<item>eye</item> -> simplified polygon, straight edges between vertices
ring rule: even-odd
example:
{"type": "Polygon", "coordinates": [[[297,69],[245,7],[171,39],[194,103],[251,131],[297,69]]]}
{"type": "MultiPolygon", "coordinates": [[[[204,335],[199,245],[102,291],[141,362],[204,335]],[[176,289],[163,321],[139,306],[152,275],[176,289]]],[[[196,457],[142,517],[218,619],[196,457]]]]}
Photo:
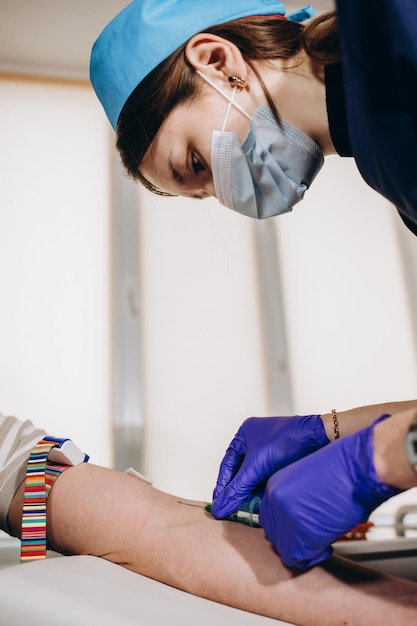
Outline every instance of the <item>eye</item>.
{"type": "Polygon", "coordinates": [[[192,154],[192,168],[194,172],[194,173],[198,175],[200,172],[204,170],[204,167],[194,154],[193,156],[192,154]]]}

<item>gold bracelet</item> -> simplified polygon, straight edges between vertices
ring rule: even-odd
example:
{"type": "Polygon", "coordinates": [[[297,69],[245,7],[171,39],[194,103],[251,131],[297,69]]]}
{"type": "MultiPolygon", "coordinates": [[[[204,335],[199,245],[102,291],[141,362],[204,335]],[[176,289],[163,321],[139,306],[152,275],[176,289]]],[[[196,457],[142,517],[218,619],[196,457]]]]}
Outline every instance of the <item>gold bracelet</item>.
{"type": "Polygon", "coordinates": [[[334,439],[336,440],[340,438],[339,426],[337,416],[337,414],[335,409],[332,409],[331,412],[334,428],[334,439]]]}

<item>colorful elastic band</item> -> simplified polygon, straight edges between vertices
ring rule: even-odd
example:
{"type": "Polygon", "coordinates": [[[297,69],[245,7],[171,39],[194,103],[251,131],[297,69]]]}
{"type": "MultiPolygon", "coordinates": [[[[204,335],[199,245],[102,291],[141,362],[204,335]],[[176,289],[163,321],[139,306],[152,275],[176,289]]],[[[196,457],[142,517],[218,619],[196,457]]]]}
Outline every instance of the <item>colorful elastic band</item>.
{"type": "MultiPolygon", "coordinates": [[[[46,503],[50,490],[56,479],[61,473],[71,466],[71,462],[63,464],[48,461],[48,456],[52,448],[58,447],[69,439],[58,439],[45,437],[45,439],[39,441],[30,454],[27,466],[22,517],[21,544],[21,563],[37,560],[45,559],[47,546],[46,527],[46,503]]],[[[88,460],[88,456],[84,455],[84,461],[88,460]]]]}

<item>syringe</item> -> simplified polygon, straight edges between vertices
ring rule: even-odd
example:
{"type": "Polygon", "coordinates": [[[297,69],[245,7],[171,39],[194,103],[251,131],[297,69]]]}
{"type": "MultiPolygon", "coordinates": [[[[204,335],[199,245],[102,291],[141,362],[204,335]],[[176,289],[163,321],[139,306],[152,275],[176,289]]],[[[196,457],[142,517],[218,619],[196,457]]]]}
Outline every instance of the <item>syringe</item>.
{"type": "MultiPolygon", "coordinates": [[[[259,519],[259,505],[261,501],[259,497],[255,497],[249,502],[245,502],[240,509],[236,511],[224,519],[231,521],[245,524],[256,528],[260,528],[259,519]],[[256,509],[256,513],[254,512],[256,509]]],[[[205,506],[205,510],[211,513],[212,509],[212,504],[208,504],[205,506]]]]}

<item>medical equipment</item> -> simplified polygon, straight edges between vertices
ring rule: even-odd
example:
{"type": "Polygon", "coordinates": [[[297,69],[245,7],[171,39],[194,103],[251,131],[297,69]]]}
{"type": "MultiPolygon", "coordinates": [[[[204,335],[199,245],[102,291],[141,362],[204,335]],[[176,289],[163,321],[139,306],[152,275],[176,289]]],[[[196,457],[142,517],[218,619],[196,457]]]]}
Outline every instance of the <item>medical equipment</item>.
{"type": "MultiPolygon", "coordinates": [[[[260,528],[259,519],[259,507],[262,500],[258,497],[254,497],[253,499],[245,501],[238,510],[234,512],[225,518],[226,520],[236,522],[242,523],[256,528],[260,528]]],[[[211,513],[212,511],[212,504],[208,504],[205,506],[205,510],[211,513]]]]}
{"type": "Polygon", "coordinates": [[[44,441],[57,442],[59,445],[51,449],[48,456],[49,461],[51,461],[55,463],[71,465],[76,465],[83,462],[88,462],[89,456],[80,450],[71,439],[65,439],[48,436],[43,437],[44,441]]]}
{"type": "Polygon", "coordinates": [[[237,88],[229,95],[202,72],[197,69],[197,73],[229,102],[221,130],[213,130],[211,145],[211,160],[213,180],[218,201],[228,208],[248,217],[263,219],[291,211],[294,205],[300,201],[324,163],[323,153],[318,145],[309,137],[283,119],[278,123],[272,110],[263,104],[259,105],[254,114],[250,116],[235,100],[237,88]],[[236,134],[226,130],[232,105],[249,118],[250,126],[244,142],[240,143],[236,134]]]}
{"type": "Polygon", "coordinates": [[[46,558],[47,533],[47,500],[50,489],[58,476],[69,467],[88,461],[90,457],[84,453],[70,440],[66,438],[58,438],[51,436],[44,436],[31,451],[27,464],[21,526],[21,559],[22,563],[46,558]],[[51,460],[51,453],[56,450],[55,455],[51,460]]]}

